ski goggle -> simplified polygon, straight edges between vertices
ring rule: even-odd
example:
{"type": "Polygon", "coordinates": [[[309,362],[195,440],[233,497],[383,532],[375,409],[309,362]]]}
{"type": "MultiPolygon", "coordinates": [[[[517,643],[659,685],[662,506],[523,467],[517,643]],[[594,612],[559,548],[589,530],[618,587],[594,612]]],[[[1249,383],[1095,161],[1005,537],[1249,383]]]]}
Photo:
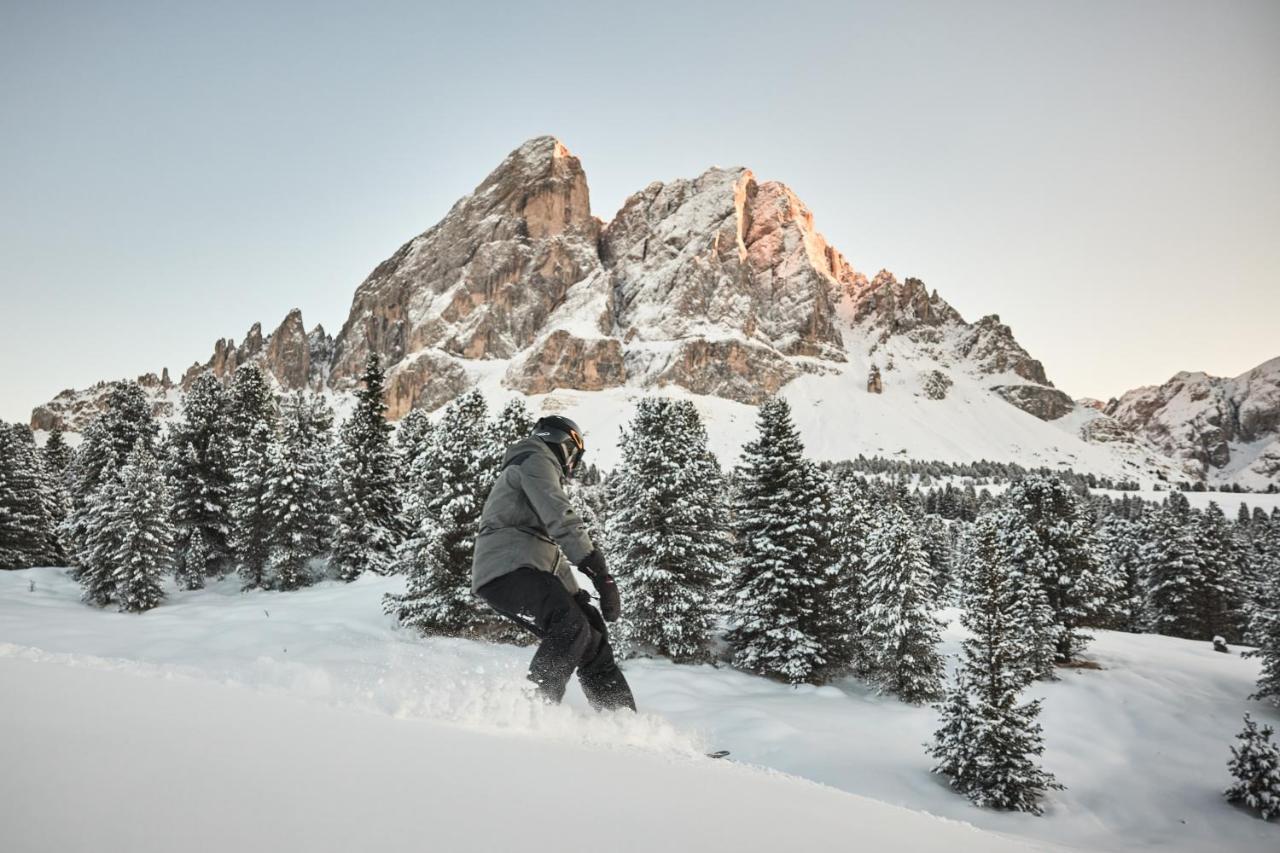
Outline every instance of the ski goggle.
{"type": "Polygon", "coordinates": [[[568,434],[574,445],[574,451],[569,458],[568,467],[572,470],[576,468],[581,462],[586,453],[585,444],[581,435],[575,430],[569,430],[568,434]]]}

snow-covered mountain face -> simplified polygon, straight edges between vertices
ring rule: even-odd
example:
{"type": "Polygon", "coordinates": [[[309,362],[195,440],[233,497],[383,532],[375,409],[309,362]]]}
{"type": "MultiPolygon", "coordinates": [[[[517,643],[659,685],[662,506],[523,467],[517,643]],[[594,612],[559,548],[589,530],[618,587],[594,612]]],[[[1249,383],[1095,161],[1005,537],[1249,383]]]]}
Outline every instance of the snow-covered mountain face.
{"type": "Polygon", "coordinates": [[[1211,482],[1238,482],[1244,486],[1263,487],[1280,479],[1280,358],[1273,359],[1235,378],[1213,377],[1201,372],[1181,372],[1162,385],[1134,389],[1107,404],[1105,413],[1171,456],[1195,467],[1211,482]]]}
{"type": "MultiPolygon", "coordinates": [[[[355,386],[368,354],[380,355],[387,370],[387,411],[395,420],[414,408],[433,410],[474,386],[493,396],[529,395],[534,406],[579,414],[609,446],[638,396],[654,392],[690,395],[706,415],[713,440],[725,454],[736,452],[750,432],[754,406],[774,393],[787,395],[816,456],[837,459],[864,453],[959,461],[998,459],[1030,465],[1065,465],[1112,476],[1197,476],[1201,469],[1164,456],[1111,413],[1071,401],[994,314],[970,323],[921,281],[881,271],[868,279],[817,232],[811,212],[783,183],[759,181],[749,170],[712,168],[695,178],[653,183],[631,196],[608,224],[592,215],[587,177],[578,158],[553,137],[538,137],[517,148],[437,224],[403,245],[357,288],[349,315],[336,339],[319,327],[307,334],[296,310],[266,337],[256,323],[242,342],[218,340],[211,358],[184,373],[182,388],[203,371],[227,378],[241,364],[259,362],[283,389],[325,389],[341,396],[355,386]]],[[[96,410],[91,394],[66,392],[33,413],[33,427],[79,429],[96,410]]],[[[595,458],[607,464],[613,447],[595,458]]]]}
{"type": "MultiPolygon", "coordinates": [[[[108,381],[101,381],[85,389],[68,389],[61,392],[50,401],[33,409],[30,422],[31,429],[38,431],[47,431],[56,428],[79,433],[104,409],[113,383],[108,381]]],[[[180,388],[172,382],[166,367],[159,376],[153,373],[144,374],[134,380],[143,390],[150,402],[153,416],[163,418],[173,416],[181,402],[180,388]]]]}
{"type": "Polygon", "coordinates": [[[607,226],[591,215],[586,178],[578,159],[554,138],[540,137],[519,147],[469,196],[459,201],[441,222],[403,246],[358,288],[350,316],[337,339],[332,375],[334,386],[341,389],[356,381],[366,355],[374,351],[386,359],[393,418],[413,407],[435,408],[471,384],[467,362],[506,359],[505,386],[532,395],[558,388],[593,390],[622,386],[678,385],[695,392],[757,403],[801,372],[844,361],[835,315],[836,285],[853,270],[813,229],[811,215],[781,184],[759,184],[749,171],[712,169],[695,179],[652,184],[631,197],[607,226]]]}
{"type": "MultiPolygon", "coordinates": [[[[194,363],[184,374],[179,383],[173,383],[166,367],[160,375],[146,374],[135,379],[152,402],[152,413],[161,419],[173,415],[181,402],[182,393],[198,375],[209,372],[226,381],[242,364],[259,364],[280,390],[323,390],[326,386],[334,340],[318,325],[308,334],[303,326],[301,312],[295,309],[289,313],[276,330],[264,337],[259,323],[254,323],[240,344],[229,338],[216,340],[212,356],[204,363],[194,363]]],[[[47,403],[36,407],[32,412],[31,425],[34,430],[49,430],[55,427],[74,432],[82,430],[100,411],[105,402],[110,383],[100,382],[84,390],[65,390],[47,403]]]]}
{"type": "Polygon", "coordinates": [[[691,392],[755,404],[803,374],[839,372],[849,363],[845,330],[861,321],[886,335],[907,334],[923,345],[947,339],[950,356],[990,375],[1013,374],[1013,381],[991,386],[1002,398],[1048,421],[1074,408],[1068,397],[1052,389],[1041,365],[1028,355],[994,316],[971,326],[936,295],[911,278],[903,285],[884,271],[868,282],[815,230],[811,212],[784,184],[758,181],[749,170],[712,168],[696,178],[654,183],[631,196],[610,223],[603,224],[591,214],[586,177],[579,160],[554,138],[540,136],[517,149],[437,225],[407,243],[361,283],[335,348],[330,381],[336,389],[353,385],[369,352],[380,354],[388,365],[389,404],[394,418],[414,407],[435,408],[475,382],[475,363],[503,361],[503,386],[530,395],[561,389],[596,391],[614,387],[679,386],[691,392]]]}

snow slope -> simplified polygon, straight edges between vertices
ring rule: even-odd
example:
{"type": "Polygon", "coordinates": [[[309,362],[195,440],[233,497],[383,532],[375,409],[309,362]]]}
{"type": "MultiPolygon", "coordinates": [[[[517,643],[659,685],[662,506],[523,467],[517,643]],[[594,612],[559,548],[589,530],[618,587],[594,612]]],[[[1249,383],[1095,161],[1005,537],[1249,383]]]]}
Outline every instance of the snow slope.
{"type": "MultiPolygon", "coordinates": [[[[1196,509],[1204,509],[1212,502],[1217,504],[1229,518],[1234,519],[1237,511],[1242,503],[1251,510],[1260,509],[1268,513],[1280,508],[1280,493],[1254,492],[1250,493],[1181,491],[1190,506],[1196,509]]],[[[1130,491],[1095,489],[1094,493],[1107,495],[1117,500],[1127,496],[1160,503],[1167,499],[1171,493],[1169,490],[1155,491],[1149,489],[1130,491]]],[[[996,487],[988,487],[994,492],[1001,491],[996,487]]]]}
{"type": "Polygon", "coordinates": [[[1202,469],[1211,483],[1237,482],[1251,488],[1264,489],[1280,475],[1280,358],[1273,358],[1233,378],[1211,376],[1202,372],[1179,372],[1164,384],[1136,388],[1107,404],[1106,413],[1136,433],[1141,435],[1170,456],[1202,469]]]}
{"type": "MultiPolygon", "coordinates": [[[[1080,438],[1076,416],[1061,419],[1070,423],[1045,422],[995,396],[988,388],[999,379],[975,377],[958,370],[951,373],[954,384],[945,400],[931,400],[920,392],[921,375],[936,365],[918,354],[897,359],[895,369],[883,372],[884,394],[866,392],[868,361],[851,348],[849,363],[825,374],[805,374],[783,387],[781,393],[790,403],[808,455],[819,460],[841,461],[862,455],[963,463],[985,460],[1012,462],[1028,467],[1072,468],[1077,472],[1154,484],[1158,470],[1176,481],[1187,477],[1178,467],[1143,444],[1094,444],[1080,438]]],[[[618,462],[617,435],[633,416],[637,402],[646,395],[657,394],[692,401],[705,420],[711,449],[725,466],[735,465],[743,445],[754,438],[757,407],[719,397],[694,394],[677,386],[648,389],[626,386],[593,392],[561,389],[524,398],[533,413],[565,413],[584,427],[591,461],[607,470],[618,462]]],[[[495,410],[519,393],[501,386],[505,362],[493,361],[471,369],[472,378],[495,410]]],[[[910,343],[895,339],[880,348],[881,353],[910,343]]]]}
{"type": "Polygon", "coordinates": [[[88,665],[71,666],[12,656],[0,658],[0,680],[22,700],[0,705],[0,727],[24,735],[0,740],[0,758],[6,769],[0,788],[1,840],[6,851],[212,851],[303,850],[458,851],[598,849],[637,851],[695,849],[713,851],[783,850],[795,844],[837,846],[854,837],[873,847],[954,853],[1048,849],[808,783],[712,760],[613,752],[528,738],[503,738],[426,721],[324,707],[288,696],[177,678],[160,679],[88,665]]]}
{"type": "MultiPolygon", "coordinates": [[[[1275,724],[1277,712],[1246,700],[1257,663],[1215,653],[1200,643],[1101,632],[1092,655],[1105,669],[1064,672],[1061,682],[1045,686],[1046,765],[1069,789],[1050,796],[1044,818],[976,810],[932,775],[922,747],[935,725],[935,712],[873,695],[852,679],[821,688],[793,688],[722,668],[630,660],[625,666],[644,710],[640,716],[591,714],[575,685],[565,708],[532,708],[519,693],[529,649],[418,637],[395,629],[377,606],[382,593],[400,588],[401,578],[370,578],[291,593],[239,593],[233,580],[199,592],[175,592],[159,609],[136,616],[79,605],[77,587],[58,569],[0,573],[0,725],[23,736],[0,739],[0,849],[73,849],[81,827],[96,824],[131,842],[118,849],[158,849],[177,831],[207,847],[294,848],[293,837],[315,838],[316,849],[352,849],[352,826],[377,827],[391,850],[450,834],[461,819],[476,845],[441,843],[434,849],[504,849],[515,838],[525,850],[564,844],[561,835],[533,833],[522,818],[572,809],[565,831],[593,839],[631,839],[619,849],[794,849],[812,844],[900,850],[1003,850],[1010,835],[1034,846],[1059,845],[1091,850],[1274,851],[1280,829],[1239,813],[1221,801],[1228,745],[1246,711],[1275,724]],[[148,793],[163,830],[144,844],[119,818],[122,798],[135,789],[148,793]],[[698,757],[710,747],[731,748],[738,760],[824,783],[845,793],[698,757]],[[478,785],[521,802],[516,818],[497,820],[473,801],[478,785]],[[124,767],[120,785],[103,785],[110,767],[124,767]],[[297,827],[309,813],[319,822],[313,837],[297,827]],[[981,831],[910,812],[925,812],[980,827],[981,831]]],[[[960,635],[954,626],[946,635],[947,651],[954,654],[960,635]]]]}

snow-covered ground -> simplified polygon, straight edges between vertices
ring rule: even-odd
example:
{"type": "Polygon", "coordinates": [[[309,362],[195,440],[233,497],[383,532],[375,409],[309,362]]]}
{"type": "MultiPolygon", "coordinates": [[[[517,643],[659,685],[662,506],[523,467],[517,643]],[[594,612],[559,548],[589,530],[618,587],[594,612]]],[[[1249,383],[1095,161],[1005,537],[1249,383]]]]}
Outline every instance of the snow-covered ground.
{"type": "MultiPolygon", "coordinates": [[[[931,774],[922,746],[935,726],[935,712],[874,695],[852,679],[821,688],[792,688],[722,668],[632,660],[625,665],[645,714],[593,715],[574,686],[566,708],[536,708],[519,691],[529,649],[418,637],[395,629],[378,607],[382,593],[399,589],[401,578],[370,578],[291,593],[240,593],[232,580],[200,592],[176,592],[157,610],[132,616],[87,608],[61,569],[0,573],[0,718],[0,850],[292,849],[541,850],[575,845],[626,850],[774,850],[810,847],[954,851],[1071,848],[1095,850],[1275,851],[1280,831],[1223,803],[1228,746],[1245,710],[1275,725],[1276,711],[1247,700],[1257,663],[1213,652],[1203,643],[1101,632],[1090,654],[1104,669],[1066,671],[1059,683],[1044,685],[1045,764],[1069,789],[1050,796],[1044,818],[975,809],[931,774]],[[700,758],[711,747],[729,748],[744,766],[700,758]]],[[[945,637],[952,653],[961,634],[953,627],[945,637]]]]}
{"type": "MultiPolygon", "coordinates": [[[[1182,491],[1191,507],[1204,510],[1211,502],[1216,503],[1228,517],[1234,518],[1242,502],[1252,510],[1257,507],[1269,513],[1280,506],[1280,493],[1253,492],[1249,493],[1182,491]]],[[[1170,490],[1156,491],[1148,489],[1132,491],[1123,491],[1099,489],[1094,491],[1100,494],[1106,494],[1117,500],[1125,496],[1161,503],[1171,494],[1170,490]]]]}
{"type": "Polygon", "coordinates": [[[0,659],[0,679],[22,699],[0,705],[0,723],[9,734],[0,748],[7,769],[0,784],[0,842],[6,851],[129,851],[377,851],[710,850],[787,850],[796,842],[837,849],[854,837],[869,848],[968,853],[1050,849],[786,777],[750,771],[725,762],[606,750],[528,738],[502,738],[430,722],[327,707],[284,695],[94,666],[67,666],[13,656],[0,659]]]}

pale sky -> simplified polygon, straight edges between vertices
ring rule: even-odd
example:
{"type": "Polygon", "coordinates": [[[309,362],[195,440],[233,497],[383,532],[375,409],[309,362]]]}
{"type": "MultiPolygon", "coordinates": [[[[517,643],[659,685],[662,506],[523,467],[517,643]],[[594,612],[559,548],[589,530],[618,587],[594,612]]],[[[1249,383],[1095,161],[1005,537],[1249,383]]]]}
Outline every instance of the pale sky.
{"type": "Polygon", "coordinates": [[[358,283],[405,240],[428,227],[526,137],[553,133],[583,160],[597,215],[608,220],[627,196],[652,181],[696,175],[711,165],[747,165],[763,180],[786,181],[813,210],[819,230],[860,269],[920,277],[971,320],[994,311],[1068,394],[1104,397],[1190,369],[1232,376],[1280,353],[1280,6],[1278,2],[885,3],[817,2],[467,3],[436,10],[423,3],[0,2],[0,418],[26,421],[31,408],[64,388],[207,360],[217,337],[241,337],[255,319],[269,330],[294,306],[336,334],[358,283]]]}

